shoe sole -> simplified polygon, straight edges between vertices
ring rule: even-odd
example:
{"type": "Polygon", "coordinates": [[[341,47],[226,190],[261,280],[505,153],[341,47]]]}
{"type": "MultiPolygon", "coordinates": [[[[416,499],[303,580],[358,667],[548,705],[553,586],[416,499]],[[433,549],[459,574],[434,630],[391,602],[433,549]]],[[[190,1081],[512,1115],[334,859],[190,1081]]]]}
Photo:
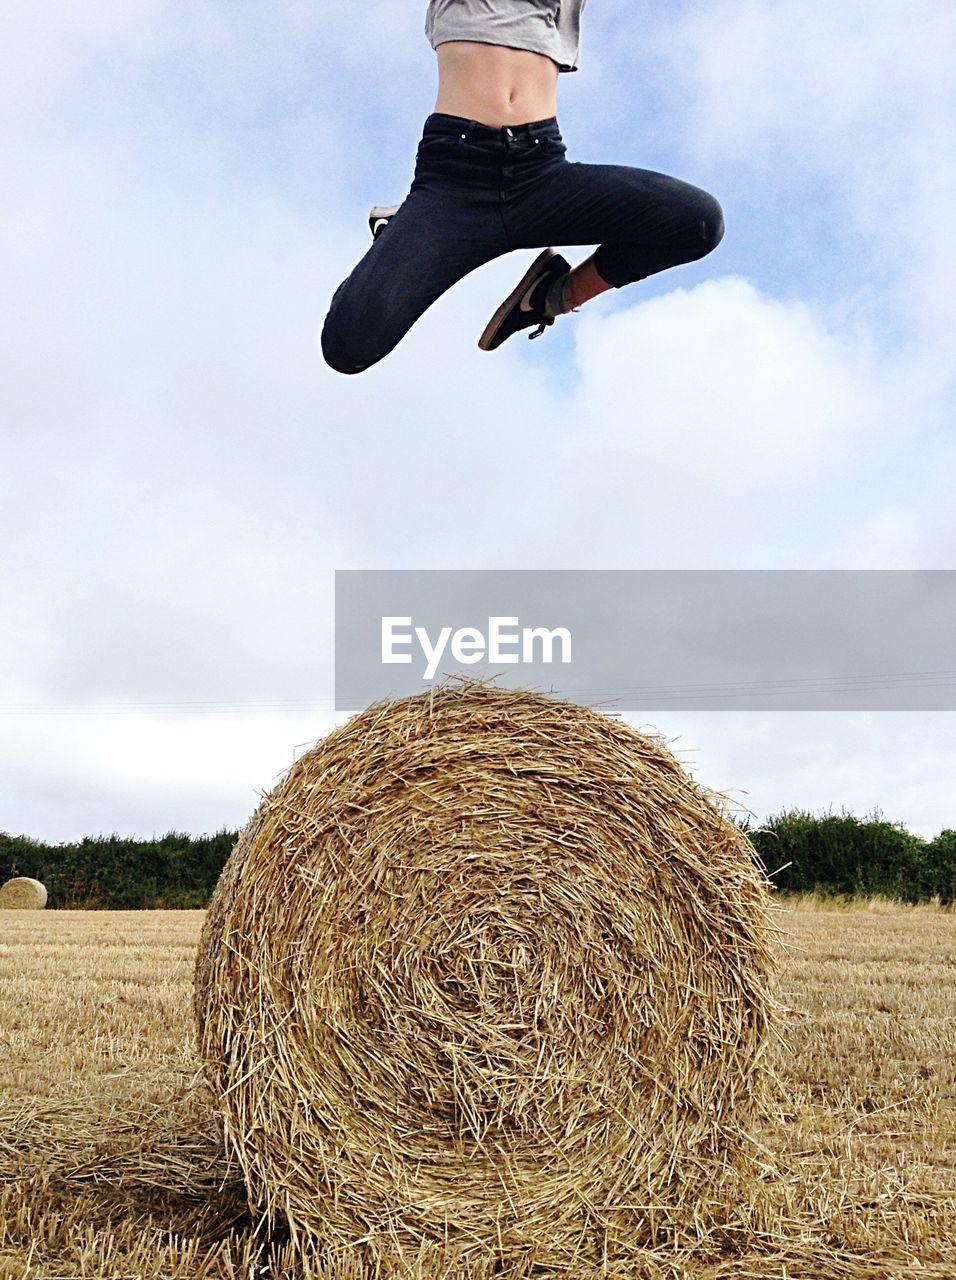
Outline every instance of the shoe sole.
{"type": "Polygon", "coordinates": [[[478,342],[479,349],[486,351],[492,350],[491,344],[506,317],[539,275],[544,267],[550,260],[558,255],[553,248],[546,248],[530,265],[525,274],[505,300],[500,305],[485,328],[478,342]]]}
{"type": "Polygon", "coordinates": [[[374,241],[400,209],[401,205],[391,206],[373,206],[368,215],[368,224],[374,241]]]}

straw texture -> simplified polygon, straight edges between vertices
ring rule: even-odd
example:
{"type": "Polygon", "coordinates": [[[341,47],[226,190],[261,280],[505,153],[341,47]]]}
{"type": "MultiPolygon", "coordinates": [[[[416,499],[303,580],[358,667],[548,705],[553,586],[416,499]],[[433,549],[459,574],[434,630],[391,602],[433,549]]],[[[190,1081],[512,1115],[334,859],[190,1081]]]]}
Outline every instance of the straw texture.
{"type": "Polygon", "coordinates": [[[27,877],[17,877],[9,880],[0,887],[0,909],[43,909],[47,903],[47,890],[40,881],[27,877]]]}
{"type": "Polygon", "coordinates": [[[330,1259],[350,1258],[348,1275],[396,1274],[432,1254],[488,1274],[538,1266],[544,1274],[608,1273],[639,1245],[712,1224],[748,1161],[748,1126],[760,1101],[769,963],[766,886],[746,840],[659,741],[578,704],[467,682],[365,710],[301,758],[263,803],[235,846],[207,915],[197,967],[195,997],[202,1049],[221,1108],[228,1145],[243,1170],[252,1205],[330,1259]]]}

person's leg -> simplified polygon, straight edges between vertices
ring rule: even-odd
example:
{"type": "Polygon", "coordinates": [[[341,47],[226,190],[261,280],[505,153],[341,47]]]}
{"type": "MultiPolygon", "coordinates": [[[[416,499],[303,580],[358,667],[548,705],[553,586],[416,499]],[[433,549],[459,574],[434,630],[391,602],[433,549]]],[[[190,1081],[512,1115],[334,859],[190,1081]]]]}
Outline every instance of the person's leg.
{"type": "Polygon", "coordinates": [[[430,305],[455,283],[498,251],[480,226],[476,228],[465,201],[453,201],[445,191],[413,190],[346,280],[335,291],[322,331],[321,346],[325,361],[339,373],[354,374],[369,368],[389,353],[430,305]]]}
{"type": "Polygon", "coordinates": [[[568,163],[556,122],[549,121],[533,127],[527,146],[516,152],[503,211],[512,248],[599,243],[597,251],[574,269],[561,255],[542,255],[515,291],[501,304],[478,341],[483,350],[494,350],[517,331],[535,326],[534,338],[563,313],[577,308],[599,294],[704,256],[716,246],[723,233],[723,214],[716,199],[694,186],[659,173],[622,166],[568,163]]]}
{"type": "Polygon", "coordinates": [[[710,194],[678,179],[651,171],[612,165],[564,163],[550,167],[521,210],[523,224],[520,231],[531,247],[540,243],[600,243],[595,253],[571,272],[564,288],[565,310],[576,308],[609,288],[619,288],[675,266],[700,259],[713,250],[723,236],[723,211],[710,194]]]}
{"type": "MultiPolygon", "coordinates": [[[[631,169],[624,165],[572,164],[566,162],[551,167],[521,213],[525,219],[522,230],[535,242],[550,233],[550,243],[599,243],[590,265],[604,283],[616,289],[681,264],[700,259],[717,247],[723,235],[723,211],[714,197],[687,182],[647,169],[631,169]]],[[[581,271],[579,298],[589,289],[586,271],[581,271]]]]}
{"type": "Polygon", "coordinates": [[[586,302],[614,287],[603,279],[598,272],[594,254],[569,272],[567,284],[564,291],[563,300],[565,310],[576,310],[586,302]]]}
{"type": "MultiPolygon", "coordinates": [[[[723,211],[714,197],[689,183],[645,170],[609,165],[569,166],[586,172],[573,175],[572,188],[580,187],[581,179],[595,180],[611,199],[620,198],[623,229],[616,219],[601,239],[598,250],[571,270],[564,299],[569,311],[607,291],[704,257],[717,247],[723,237],[723,211]]],[[[578,214],[570,209],[571,223],[563,234],[571,233],[576,238],[588,231],[576,223],[578,214]]],[[[591,233],[605,225],[601,215],[591,227],[591,233]]]]}
{"type": "Polygon", "coordinates": [[[409,195],[382,227],[373,222],[374,244],[334,295],[322,332],[322,352],[331,367],[346,374],[365,370],[388,354],[424,312],[442,294],[470,271],[511,248],[500,214],[500,131],[435,113],[427,119],[417,154],[415,176],[409,195]]]}

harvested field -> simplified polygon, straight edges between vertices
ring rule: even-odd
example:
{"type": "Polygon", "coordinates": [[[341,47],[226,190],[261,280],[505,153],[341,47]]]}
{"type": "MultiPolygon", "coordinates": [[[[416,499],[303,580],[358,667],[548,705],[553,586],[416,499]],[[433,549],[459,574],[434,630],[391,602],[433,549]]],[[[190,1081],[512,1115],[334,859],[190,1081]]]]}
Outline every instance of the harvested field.
{"type": "MultiPolygon", "coordinates": [[[[256,1247],[245,1215],[240,1180],[226,1168],[215,1131],[214,1108],[199,1077],[191,1012],[193,966],[202,913],[10,913],[0,918],[0,1275],[49,1280],[250,1276],[256,1247]]],[[[641,1280],[955,1280],[956,1227],[956,916],[927,909],[820,911],[807,904],[777,916],[789,944],[779,966],[778,996],[790,1007],[775,1064],[780,1077],[773,1125],[763,1136],[782,1173],[755,1206],[750,1230],[687,1253],[649,1249],[632,1276],[641,1280]]],[[[319,1277],[307,1263],[286,1275],[319,1277]]]]}

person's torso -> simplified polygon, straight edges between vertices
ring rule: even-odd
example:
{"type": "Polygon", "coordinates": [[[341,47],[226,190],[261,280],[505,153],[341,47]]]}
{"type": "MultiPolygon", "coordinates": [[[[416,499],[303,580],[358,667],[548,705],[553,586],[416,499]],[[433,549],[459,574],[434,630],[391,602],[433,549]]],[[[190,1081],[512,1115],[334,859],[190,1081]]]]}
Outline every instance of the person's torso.
{"type": "Polygon", "coordinates": [[[433,48],[448,41],[470,41],[526,50],[542,54],[552,59],[561,71],[577,70],[580,46],[580,19],[587,0],[430,0],[426,20],[426,35],[433,48]]]}

